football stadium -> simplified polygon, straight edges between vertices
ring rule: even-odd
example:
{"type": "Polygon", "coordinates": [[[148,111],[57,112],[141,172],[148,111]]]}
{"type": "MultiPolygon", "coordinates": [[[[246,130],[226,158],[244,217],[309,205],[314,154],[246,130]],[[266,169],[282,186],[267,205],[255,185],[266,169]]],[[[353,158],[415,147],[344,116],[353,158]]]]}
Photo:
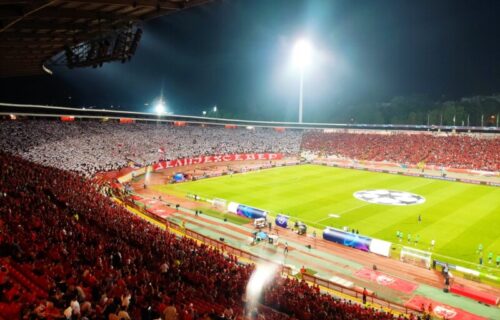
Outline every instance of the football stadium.
{"type": "Polygon", "coordinates": [[[476,59],[476,54],[500,53],[500,45],[479,46],[478,33],[494,36],[496,2],[450,4],[454,11],[433,2],[403,3],[391,0],[353,4],[341,1],[207,1],[203,0],[127,1],[56,1],[0,1],[0,315],[0,319],[80,319],[243,320],[432,319],[465,320],[500,319],[500,100],[498,79],[491,75],[500,68],[496,59],[476,59]],[[460,24],[463,14],[475,22],[474,27],[460,24]],[[448,57],[444,63],[437,50],[448,57]]]}
{"type": "Polygon", "coordinates": [[[349,226],[350,229],[361,230],[362,234],[398,243],[397,231],[403,232],[403,245],[409,242],[408,234],[412,236],[410,245],[427,251],[435,239],[434,253],[474,262],[478,262],[477,251],[479,244],[483,244],[486,252],[498,252],[496,214],[500,211],[499,188],[472,184],[465,184],[421,178],[328,167],[308,164],[304,165],[271,169],[231,176],[226,176],[179,184],[161,185],[151,187],[168,194],[180,195],[195,194],[211,199],[220,198],[245,204],[268,211],[273,216],[282,213],[316,228],[349,226]],[[410,198],[407,203],[384,203],[377,197],[371,197],[366,201],[356,197],[356,193],[364,190],[396,190],[420,195],[425,202],[419,203],[410,198]]]}

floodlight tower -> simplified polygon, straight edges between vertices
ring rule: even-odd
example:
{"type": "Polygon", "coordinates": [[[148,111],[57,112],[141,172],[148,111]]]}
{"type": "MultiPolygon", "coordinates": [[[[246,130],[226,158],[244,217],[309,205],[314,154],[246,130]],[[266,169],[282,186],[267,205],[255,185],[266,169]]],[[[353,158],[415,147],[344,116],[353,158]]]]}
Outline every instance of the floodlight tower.
{"type": "Polygon", "coordinates": [[[299,113],[298,122],[301,123],[303,122],[303,90],[304,74],[305,70],[309,65],[311,61],[312,45],[305,39],[301,39],[295,43],[293,54],[293,60],[294,64],[298,67],[300,75],[299,103],[299,113]]]}
{"type": "Polygon", "coordinates": [[[166,110],[165,103],[163,97],[159,97],[161,98],[156,102],[155,107],[155,111],[157,114],[158,115],[164,114],[166,110]]]}

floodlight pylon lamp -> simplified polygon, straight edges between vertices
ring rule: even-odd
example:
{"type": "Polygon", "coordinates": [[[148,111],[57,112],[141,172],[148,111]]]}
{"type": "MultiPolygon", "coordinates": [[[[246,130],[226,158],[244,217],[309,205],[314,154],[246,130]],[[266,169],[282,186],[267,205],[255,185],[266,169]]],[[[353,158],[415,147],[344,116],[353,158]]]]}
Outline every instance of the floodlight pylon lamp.
{"type": "Polygon", "coordinates": [[[165,103],[162,98],[160,101],[159,99],[155,105],[155,111],[157,114],[161,114],[165,113],[166,108],[165,107],[165,103]]]}
{"type": "Polygon", "coordinates": [[[311,62],[312,50],[312,46],[310,42],[305,39],[301,39],[296,42],[296,43],[293,50],[293,61],[294,65],[298,67],[302,72],[311,62]]]}

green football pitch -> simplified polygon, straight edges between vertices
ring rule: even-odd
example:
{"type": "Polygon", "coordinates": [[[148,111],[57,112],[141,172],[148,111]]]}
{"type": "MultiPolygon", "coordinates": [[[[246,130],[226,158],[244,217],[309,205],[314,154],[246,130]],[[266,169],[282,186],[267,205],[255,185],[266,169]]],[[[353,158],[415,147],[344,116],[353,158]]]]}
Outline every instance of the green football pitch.
{"type": "Polygon", "coordinates": [[[404,233],[404,240],[400,243],[408,246],[407,235],[411,233],[412,239],[411,246],[424,250],[429,250],[431,239],[435,240],[434,253],[475,263],[479,261],[478,247],[481,243],[484,248],[484,264],[488,266],[488,253],[492,251],[495,260],[500,253],[500,188],[422,178],[313,165],[301,165],[299,166],[281,167],[184,183],[158,186],[152,186],[158,190],[179,195],[194,194],[209,198],[220,198],[266,210],[272,215],[283,213],[292,217],[292,222],[299,220],[313,227],[322,229],[327,226],[341,228],[345,226],[356,229],[362,234],[400,244],[395,235],[398,230],[404,233]],[[419,195],[425,198],[425,203],[402,206],[368,203],[353,197],[356,191],[379,189],[403,191],[419,195]],[[415,245],[414,240],[418,234],[419,242],[415,245]],[[421,223],[417,220],[421,214],[421,223]]]}

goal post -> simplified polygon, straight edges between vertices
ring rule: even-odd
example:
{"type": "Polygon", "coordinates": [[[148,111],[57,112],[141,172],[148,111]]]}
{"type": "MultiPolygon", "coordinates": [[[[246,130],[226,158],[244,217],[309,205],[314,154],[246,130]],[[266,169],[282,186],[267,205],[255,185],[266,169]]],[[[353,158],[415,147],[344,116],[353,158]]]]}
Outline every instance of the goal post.
{"type": "Polygon", "coordinates": [[[227,206],[227,200],[219,198],[214,198],[212,204],[215,208],[226,210],[227,206]]]}
{"type": "Polygon", "coordinates": [[[417,249],[409,247],[403,246],[401,250],[400,256],[400,260],[406,263],[416,265],[427,269],[431,268],[432,261],[431,256],[432,258],[432,253],[430,252],[417,249]]]}

